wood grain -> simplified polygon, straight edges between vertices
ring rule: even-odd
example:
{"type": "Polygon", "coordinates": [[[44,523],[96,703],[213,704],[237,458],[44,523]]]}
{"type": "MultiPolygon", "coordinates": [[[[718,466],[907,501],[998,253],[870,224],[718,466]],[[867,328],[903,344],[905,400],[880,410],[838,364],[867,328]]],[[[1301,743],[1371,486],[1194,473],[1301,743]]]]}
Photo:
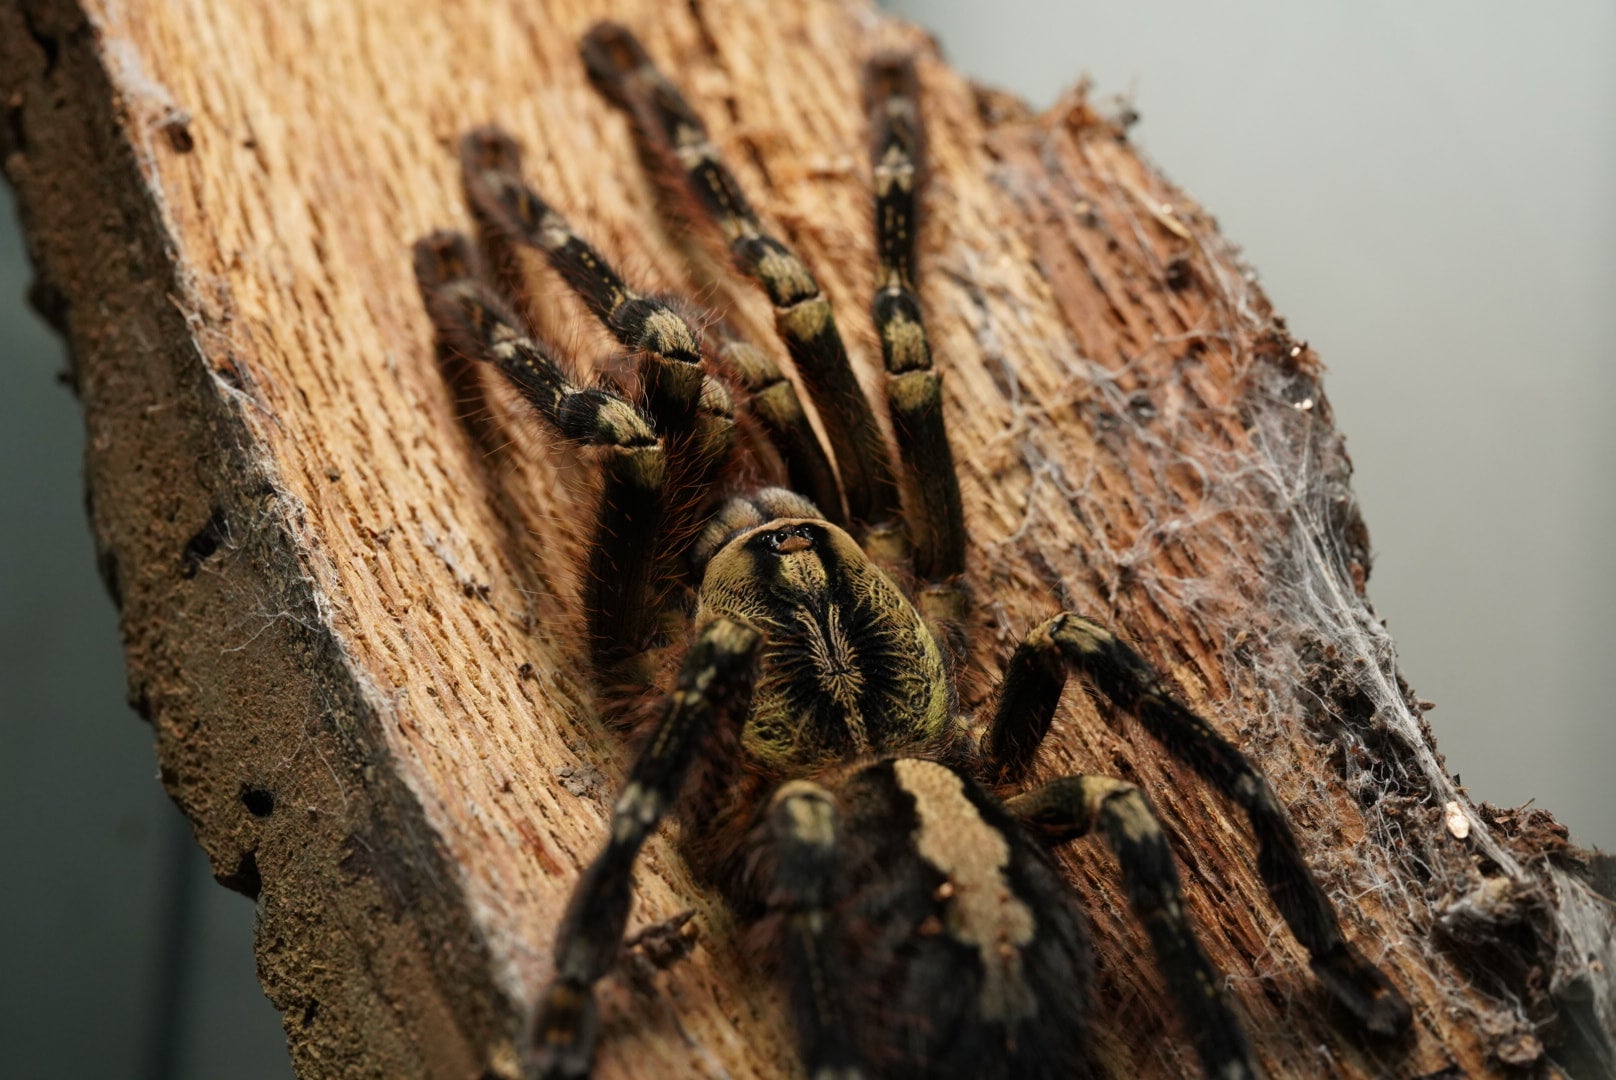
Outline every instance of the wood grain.
{"type": "MultiPolygon", "coordinates": [[[[1186,697],[1270,772],[1348,929],[1416,1004],[1415,1033],[1391,1046],[1367,1042],[1335,1019],[1257,879],[1245,823],[1131,725],[1072,697],[1039,772],[1105,771],[1141,784],[1165,819],[1188,884],[1188,906],[1273,1076],[1476,1076],[1610,1054],[1611,972],[1580,959],[1613,922],[1551,823],[1481,816],[1445,774],[1363,593],[1369,551],[1313,354],[1283,326],[1204,210],[1138,157],[1122,130],[1074,92],[1040,117],[951,73],[922,35],[851,2],[378,2],[66,1],[15,4],[2,13],[6,155],[42,278],[35,298],[70,336],[87,417],[91,516],[128,645],[131,699],[155,727],[167,787],[191,819],[220,879],[257,897],[259,968],[302,1076],[517,1076],[521,1020],[548,971],[551,926],[603,834],[626,748],[598,719],[587,686],[576,579],[591,476],[496,391],[488,425],[471,428],[437,368],[409,264],[409,242],[438,226],[464,225],[453,146],[465,128],[496,121],[522,139],[535,185],[639,281],[691,294],[771,343],[766,305],[659,216],[622,121],[588,87],[574,49],[582,30],[605,14],[633,25],[703,113],[760,210],[821,274],[868,389],[878,390],[878,352],[864,315],[873,271],[859,69],[873,48],[911,48],[919,54],[933,164],[922,250],[923,286],[973,538],[968,577],[979,605],[964,701],[976,704],[1021,632],[1063,605],[1116,624],[1183,687],[1186,697]]],[[[600,1076],[783,1076],[797,1069],[777,996],[738,947],[735,927],[662,836],[643,855],[633,927],[695,907],[701,944],[647,995],[608,979],[600,1076]]],[[[1091,907],[1100,962],[1094,1020],[1102,1056],[1117,1075],[1183,1076],[1193,1062],[1103,850],[1082,847],[1069,864],[1091,907]]],[[[568,300],[535,312],[587,370],[608,349],[568,300]]]]}

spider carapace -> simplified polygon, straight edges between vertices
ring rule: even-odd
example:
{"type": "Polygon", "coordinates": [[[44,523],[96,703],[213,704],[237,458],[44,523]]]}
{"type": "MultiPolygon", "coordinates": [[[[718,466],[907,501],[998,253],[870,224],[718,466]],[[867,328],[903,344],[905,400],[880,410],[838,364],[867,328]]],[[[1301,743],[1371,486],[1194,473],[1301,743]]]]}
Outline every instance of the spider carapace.
{"type": "Polygon", "coordinates": [[[981,721],[961,714],[949,676],[968,624],[963,513],[914,277],[923,146],[917,81],[910,59],[881,54],[867,66],[877,263],[872,317],[881,342],[896,461],[851,368],[831,309],[809,269],[760,223],[691,107],[626,28],[601,23],[583,39],[582,58],[598,89],[630,118],[643,156],[695,229],[711,228],[774,305],[778,333],[829,439],[826,453],[794,388],[768,354],[710,315],[707,341],[676,301],[636,291],[523,180],[515,141],[491,128],[465,137],[461,165],[483,255],[459,234],[437,233],[416,244],[416,272],[443,347],[499,368],[559,439],[597,449],[601,476],[583,598],[591,656],[602,688],[636,687],[657,702],[600,854],[581,877],[556,935],[553,975],[533,1019],[531,1070],[544,1077],[587,1075],[598,1032],[592,987],[615,964],[627,920],[635,855],[666,811],[682,814],[690,860],[725,892],[787,989],[802,1058],[812,1078],[1076,1076],[1092,1066],[1083,1022],[1090,957],[1077,900],[1049,853],[1095,828],[1106,838],[1206,1073],[1230,1078],[1258,1072],[1242,1030],[1185,918],[1170,849],[1144,795],[1128,782],[1078,774],[1019,789],[1071,672],[1083,678],[1247,813],[1257,839],[1261,877],[1325,987],[1367,1030],[1386,1036],[1407,1028],[1410,1010],[1383,975],[1346,941],[1268,784],[1241,753],[1179,701],[1133,649],[1095,622],[1067,612],[1036,626],[1010,657],[999,691],[981,721]],[[524,287],[518,268],[525,251],[539,253],[637,361],[637,388],[580,384],[501,298],[524,287]],[[658,687],[652,655],[683,648],[673,685],[658,687]],[[736,461],[747,454],[779,461],[775,484],[746,483],[766,467],[736,461]]]}

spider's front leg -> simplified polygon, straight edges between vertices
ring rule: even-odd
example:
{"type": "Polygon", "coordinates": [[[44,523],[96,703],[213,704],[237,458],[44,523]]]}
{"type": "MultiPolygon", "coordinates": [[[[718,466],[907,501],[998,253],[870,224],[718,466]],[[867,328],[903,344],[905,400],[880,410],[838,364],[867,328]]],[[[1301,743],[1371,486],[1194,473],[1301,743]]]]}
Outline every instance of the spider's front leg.
{"type": "Polygon", "coordinates": [[[1270,785],[1245,756],[1203,719],[1175,698],[1157,674],[1137,652],[1106,629],[1073,613],[1061,614],[1036,627],[1014,653],[1006,669],[995,715],[982,745],[991,770],[1003,782],[1023,773],[1050,727],[1069,669],[1084,677],[1110,701],[1133,716],[1175,756],[1246,812],[1258,842],[1258,869],[1267,890],[1298,942],[1309,952],[1312,969],[1323,985],[1369,1032],[1387,1036],[1402,1034],[1411,1024],[1411,1008],[1386,977],[1343,937],[1337,914],[1304,861],[1292,827],[1270,785]]]}
{"type": "Polygon", "coordinates": [[[441,342],[450,349],[496,367],[535,409],[546,425],[567,442],[602,448],[602,490],[592,539],[584,599],[592,656],[600,668],[620,657],[627,643],[641,642],[650,632],[653,612],[651,568],[663,521],[667,463],[663,444],[646,418],[632,404],[607,389],[580,386],[557,360],[524,330],[516,316],[482,279],[470,243],[460,234],[440,231],[415,244],[415,271],[424,300],[441,342]]]}
{"type": "MultiPolygon", "coordinates": [[[[520,250],[537,250],[596,318],[624,346],[638,353],[639,377],[646,410],[658,435],[665,439],[668,473],[667,490],[680,496],[664,526],[665,546],[659,554],[664,568],[679,557],[681,545],[699,528],[705,511],[704,498],[728,458],[735,428],[729,391],[722,381],[704,372],[700,334],[668,299],[632,288],[604,256],[575,231],[522,177],[520,151],[513,138],[494,126],[470,132],[462,141],[461,159],[464,187],[486,248],[514,292],[521,293],[520,250]]],[[[630,650],[640,642],[623,642],[630,650]]]]}
{"type": "Polygon", "coordinates": [[[832,310],[816,279],[799,257],[765,229],[711,140],[704,123],[675,85],[658,70],[634,34],[619,24],[603,22],[590,29],[580,48],[590,75],[607,98],[630,115],[644,156],[656,163],[663,175],[678,176],[698,211],[720,230],[738,267],[765,290],[775,311],[777,329],[825,427],[846,496],[849,520],[864,533],[890,534],[890,545],[904,547],[898,495],[890,459],[875,417],[854,374],[832,310]]]}
{"type": "Polygon", "coordinates": [[[631,117],[643,155],[666,175],[675,176],[697,211],[721,233],[737,266],[763,288],[775,310],[777,328],[827,430],[847,498],[848,517],[861,543],[878,562],[892,568],[913,558],[922,612],[955,639],[965,619],[966,600],[958,581],[964,570],[965,529],[959,487],[944,424],[940,373],[934,368],[915,288],[915,252],[924,161],[918,82],[908,56],[880,56],[866,71],[866,93],[871,127],[877,269],[872,315],[882,345],[886,396],[904,476],[915,505],[900,508],[898,480],[871,408],[853,371],[830,305],[810,270],[797,254],[765,229],[718,151],[700,117],[627,28],[602,22],[585,35],[582,56],[598,88],[631,117]]]}
{"type": "Polygon", "coordinates": [[[842,493],[837,477],[793,386],[769,354],[720,325],[717,355],[723,370],[749,394],[748,410],[761,422],[787,467],[789,489],[806,496],[825,520],[846,527],[842,493]]]}
{"type": "Polygon", "coordinates": [[[683,665],[674,690],[667,696],[661,717],[635,763],[614,807],[609,841],[578,882],[556,934],[554,978],[540,999],[533,1030],[533,1047],[537,1072],[545,1078],[572,1078],[588,1076],[598,1027],[592,986],[612,968],[620,947],[632,897],[632,869],[640,848],[678,796],[694,756],[711,730],[746,713],[750,699],[752,666],[763,640],[760,633],[742,623],[719,617],[701,629],[683,665]]]}
{"type": "Polygon", "coordinates": [[[879,56],[866,69],[866,96],[872,136],[877,274],[872,316],[881,344],[886,379],[885,390],[900,460],[915,502],[906,514],[914,550],[914,570],[920,586],[917,599],[923,615],[954,637],[963,634],[967,598],[958,581],[965,570],[966,532],[958,480],[944,419],[941,373],[935,368],[917,294],[915,249],[919,226],[921,179],[925,164],[918,81],[910,56],[879,56]]]}
{"type": "Polygon", "coordinates": [[[537,249],[604,327],[627,348],[642,351],[642,376],[650,412],[661,434],[687,432],[695,422],[702,378],[701,349],[697,331],[664,301],[631,288],[600,253],[574,231],[565,219],[527,184],[522,176],[520,152],[515,140],[498,128],[486,127],[467,134],[462,141],[462,173],[467,197],[488,248],[499,263],[517,263],[515,250],[525,246],[537,249]]]}

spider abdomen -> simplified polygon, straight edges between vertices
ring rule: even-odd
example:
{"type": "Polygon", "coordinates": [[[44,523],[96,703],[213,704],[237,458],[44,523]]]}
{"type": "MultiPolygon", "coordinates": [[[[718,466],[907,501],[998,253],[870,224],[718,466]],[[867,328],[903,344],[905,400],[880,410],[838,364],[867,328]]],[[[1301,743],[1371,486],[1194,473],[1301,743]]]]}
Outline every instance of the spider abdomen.
{"type": "Polygon", "coordinates": [[[1084,1065],[1081,1018],[1090,965],[1085,928],[1072,898],[1038,842],[986,791],[950,767],[930,760],[895,758],[862,767],[833,790],[840,866],[825,904],[839,930],[827,947],[834,994],[846,1002],[853,1043],[882,1076],[1010,1077],[1070,1076],[1084,1065]]]}

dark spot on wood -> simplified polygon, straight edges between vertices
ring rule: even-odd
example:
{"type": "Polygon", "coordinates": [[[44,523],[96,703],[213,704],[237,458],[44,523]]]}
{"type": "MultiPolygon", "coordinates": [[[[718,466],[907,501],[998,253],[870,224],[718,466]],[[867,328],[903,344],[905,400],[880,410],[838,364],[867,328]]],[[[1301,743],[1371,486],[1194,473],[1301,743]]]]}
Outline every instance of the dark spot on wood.
{"type": "Polygon", "coordinates": [[[109,549],[102,549],[97,552],[96,561],[99,575],[115,606],[121,611],[122,607],[122,588],[120,564],[116,552],[109,549]]]}
{"type": "Polygon", "coordinates": [[[159,126],[166,135],[171,148],[177,153],[186,154],[194,150],[195,144],[190,128],[191,117],[188,111],[175,109],[162,119],[159,126]]]}
{"type": "Polygon", "coordinates": [[[216,507],[209,519],[186,543],[181,555],[181,577],[193,578],[203,563],[217,552],[228,536],[228,527],[223,508],[216,507]]]}
{"type": "Polygon", "coordinates": [[[30,36],[40,48],[45,60],[44,76],[50,77],[58,61],[60,53],[60,44],[57,38],[44,30],[36,23],[34,12],[25,4],[23,11],[25,27],[30,36]]]}
{"type": "Polygon", "coordinates": [[[240,799],[245,808],[255,817],[264,818],[273,814],[275,807],[275,798],[273,792],[261,787],[250,785],[243,787],[240,799]]]}
{"type": "Polygon", "coordinates": [[[1194,268],[1189,258],[1183,255],[1172,257],[1167,264],[1164,271],[1164,283],[1167,288],[1175,292],[1181,292],[1193,285],[1196,279],[1194,268]]]}
{"type": "Polygon", "coordinates": [[[16,91],[7,97],[4,108],[4,122],[0,126],[0,159],[25,152],[27,148],[26,133],[23,120],[23,96],[20,91],[16,91]]]}
{"type": "MultiPolygon", "coordinates": [[[[30,283],[27,294],[27,303],[54,331],[63,336],[67,336],[69,301],[67,294],[51,280],[41,275],[35,277],[30,283]]],[[[77,381],[75,377],[69,384],[76,388],[77,381]]]]}

